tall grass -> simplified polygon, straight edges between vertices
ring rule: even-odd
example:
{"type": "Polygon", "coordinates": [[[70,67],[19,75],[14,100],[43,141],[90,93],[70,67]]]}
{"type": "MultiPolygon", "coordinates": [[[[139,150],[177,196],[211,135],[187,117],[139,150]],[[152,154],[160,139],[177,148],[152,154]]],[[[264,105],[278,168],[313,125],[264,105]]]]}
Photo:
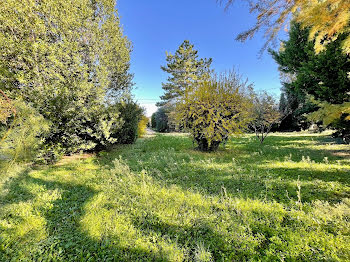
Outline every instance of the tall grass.
{"type": "Polygon", "coordinates": [[[230,140],[225,149],[209,154],[194,150],[190,139],[182,136],[160,136],[141,140],[134,145],[119,147],[112,151],[83,160],[66,161],[60,165],[44,167],[31,170],[16,170],[1,180],[0,211],[0,261],[214,261],[345,261],[350,259],[349,233],[350,223],[350,164],[348,147],[322,135],[271,135],[263,147],[250,135],[230,140]]]}

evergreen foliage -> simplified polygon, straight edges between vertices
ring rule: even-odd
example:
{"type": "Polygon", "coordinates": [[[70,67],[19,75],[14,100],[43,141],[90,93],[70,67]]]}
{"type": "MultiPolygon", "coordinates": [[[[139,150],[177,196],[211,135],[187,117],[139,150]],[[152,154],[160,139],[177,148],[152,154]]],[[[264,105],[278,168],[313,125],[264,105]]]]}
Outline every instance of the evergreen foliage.
{"type": "Polygon", "coordinates": [[[185,93],[185,90],[190,87],[194,84],[204,79],[209,76],[210,70],[210,66],[212,62],[212,58],[206,59],[208,58],[203,59],[198,57],[198,51],[194,49],[194,45],[187,40],[185,40],[179,47],[173,56],[170,52],[166,54],[166,58],[167,64],[161,67],[162,70],[170,75],[167,80],[167,82],[162,84],[162,87],[165,93],[161,98],[162,101],[157,104],[159,106],[163,106],[167,104],[170,106],[172,104],[185,93]]]}
{"type": "MultiPolygon", "coordinates": [[[[350,70],[350,62],[349,55],[342,53],[342,40],[346,38],[346,34],[340,35],[338,39],[328,44],[324,50],[317,54],[313,50],[313,42],[308,41],[309,30],[304,29],[297,23],[293,22],[289,34],[289,39],[282,42],[282,47],[278,52],[274,51],[270,51],[273,57],[279,65],[279,70],[285,75],[289,76],[287,81],[283,81],[284,91],[288,100],[287,105],[292,113],[291,118],[285,120],[292,122],[299,121],[299,127],[301,122],[306,120],[305,115],[318,109],[322,105],[319,103],[324,103],[334,105],[346,105],[350,98],[350,79],[347,74],[350,70]]],[[[346,122],[346,116],[342,117],[340,111],[336,114],[346,122]]],[[[333,107],[327,107],[328,109],[343,108],[338,106],[333,107]]],[[[350,123],[345,122],[340,126],[349,126],[350,123]]],[[[331,124],[327,119],[324,123],[331,124]]],[[[335,124],[334,127],[339,127],[339,124],[335,124]]],[[[317,119],[313,118],[314,122],[317,119]]]]}
{"type": "Polygon", "coordinates": [[[108,105],[118,102],[122,96],[130,90],[132,77],[129,72],[131,44],[123,34],[115,6],[115,0],[97,0],[93,1],[77,0],[14,1],[6,0],[1,3],[0,16],[0,88],[6,91],[12,99],[20,98],[34,107],[43,117],[51,122],[49,133],[44,142],[49,145],[62,145],[67,153],[72,153],[82,150],[92,150],[98,147],[117,142],[118,138],[110,136],[115,129],[122,124],[118,113],[110,110],[108,105]]]}
{"type": "Polygon", "coordinates": [[[152,116],[152,128],[153,128],[158,132],[162,132],[162,133],[170,131],[169,130],[169,128],[168,117],[166,109],[164,107],[160,107],[152,116]]]}
{"type": "Polygon", "coordinates": [[[112,137],[116,139],[118,143],[127,144],[131,144],[135,142],[138,136],[138,126],[141,119],[144,114],[144,109],[142,108],[135,102],[130,99],[126,99],[119,103],[115,106],[116,112],[120,112],[120,117],[123,121],[123,124],[115,129],[112,133],[112,137]]]}

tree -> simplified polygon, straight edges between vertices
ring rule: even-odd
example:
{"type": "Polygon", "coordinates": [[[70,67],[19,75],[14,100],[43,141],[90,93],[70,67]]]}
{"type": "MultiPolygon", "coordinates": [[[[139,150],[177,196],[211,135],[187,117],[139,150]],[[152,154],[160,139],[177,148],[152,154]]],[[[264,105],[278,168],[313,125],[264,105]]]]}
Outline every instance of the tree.
{"type": "MultiPolygon", "coordinates": [[[[237,39],[243,41],[254,36],[256,32],[263,29],[267,40],[264,48],[273,40],[281,29],[288,25],[290,18],[293,18],[305,28],[311,28],[308,35],[310,40],[314,40],[314,48],[317,53],[325,49],[326,45],[338,39],[341,34],[349,32],[350,16],[350,1],[346,0],[324,0],[320,1],[316,0],[312,1],[308,0],[247,0],[250,6],[250,12],[256,14],[256,22],[254,26],[248,30],[238,35],[237,39]]],[[[341,42],[344,53],[350,54],[350,35],[348,34],[341,42]]],[[[233,4],[235,0],[219,0],[226,3],[226,8],[233,4]]]]}
{"type": "Polygon", "coordinates": [[[137,136],[139,137],[143,137],[145,136],[147,127],[149,123],[149,118],[144,115],[142,115],[139,121],[138,125],[137,136]]]}
{"type": "Polygon", "coordinates": [[[93,1],[77,0],[14,1],[6,0],[1,3],[0,16],[0,88],[7,91],[10,98],[15,99],[21,98],[36,109],[45,119],[51,122],[50,131],[44,143],[55,145],[62,145],[68,154],[81,150],[91,150],[95,148],[117,142],[117,139],[111,136],[112,130],[121,123],[118,113],[109,110],[110,103],[118,103],[121,96],[130,89],[132,76],[129,72],[131,44],[123,34],[120,24],[114,0],[97,0],[93,1]]]}
{"type": "Polygon", "coordinates": [[[288,89],[292,89],[296,92],[313,95],[316,99],[332,103],[339,104],[347,101],[350,97],[347,93],[350,89],[350,80],[347,75],[350,70],[350,61],[349,56],[343,53],[341,47],[341,42],[346,36],[341,34],[338,39],[327,45],[326,49],[318,54],[313,53],[313,43],[308,41],[309,30],[303,28],[297,23],[292,23],[288,41],[282,41],[282,47],[278,52],[270,50],[270,52],[279,66],[279,70],[283,73],[290,74],[294,76],[290,83],[285,82],[284,84],[288,89]]]}
{"type": "Polygon", "coordinates": [[[144,108],[141,107],[135,102],[130,98],[126,98],[116,105],[112,106],[113,109],[120,114],[120,118],[123,122],[122,125],[116,126],[113,130],[112,128],[111,136],[116,139],[118,143],[127,144],[131,144],[135,142],[138,136],[138,130],[139,122],[141,121],[144,114],[144,108]]]}
{"type": "Polygon", "coordinates": [[[261,94],[254,96],[253,103],[253,119],[250,126],[254,131],[261,144],[262,144],[269,133],[274,124],[279,123],[282,117],[282,115],[279,110],[278,105],[274,98],[266,93],[267,92],[262,92],[261,94]]]}
{"type": "Polygon", "coordinates": [[[166,54],[166,58],[167,64],[161,67],[162,70],[170,75],[167,80],[167,82],[162,84],[162,87],[165,93],[161,98],[161,102],[157,103],[157,106],[162,106],[166,105],[170,106],[176,102],[176,99],[180,98],[190,86],[202,80],[209,75],[210,71],[210,66],[212,62],[212,58],[206,59],[199,59],[198,55],[198,51],[194,49],[194,45],[187,40],[185,40],[179,47],[173,56],[170,52],[166,54]]]}
{"type": "Polygon", "coordinates": [[[306,129],[313,123],[307,118],[307,114],[317,109],[317,105],[316,105],[303,93],[294,92],[293,90],[289,89],[284,86],[281,91],[281,97],[285,98],[283,101],[281,98],[279,105],[279,111],[283,116],[277,130],[286,131],[298,131],[306,129]]]}
{"type": "Polygon", "coordinates": [[[156,112],[152,114],[151,119],[151,127],[152,129],[156,129],[156,112]]]}
{"type": "MultiPolygon", "coordinates": [[[[347,74],[350,70],[350,62],[349,55],[342,53],[342,41],[348,36],[345,34],[339,35],[338,39],[328,44],[326,49],[315,55],[313,49],[313,43],[308,41],[309,30],[302,28],[299,24],[295,22],[291,24],[291,29],[289,33],[289,39],[282,42],[282,47],[278,52],[274,51],[270,51],[274,59],[279,65],[279,70],[284,74],[290,75],[289,81],[285,81],[283,84],[287,94],[294,99],[296,106],[292,105],[292,109],[296,115],[295,109],[300,109],[299,115],[303,115],[314,111],[326,104],[337,105],[346,105],[350,98],[350,79],[347,74]]],[[[347,112],[343,110],[338,112],[338,115],[346,121],[346,116],[341,117],[340,112],[347,112]]],[[[344,108],[337,106],[333,107],[325,106],[329,109],[344,108]]],[[[350,125],[345,122],[345,126],[350,125]]],[[[320,116],[325,114],[317,114],[320,116]]]]}
{"type": "Polygon", "coordinates": [[[154,118],[154,122],[153,121],[152,127],[158,132],[167,132],[169,131],[168,118],[167,112],[165,108],[164,107],[160,107],[153,115],[152,118],[154,118]],[[154,124],[154,127],[153,125],[154,124]]]}
{"type": "Polygon", "coordinates": [[[199,82],[186,91],[182,98],[178,103],[176,108],[177,114],[177,118],[181,125],[188,129],[191,133],[194,140],[198,145],[199,150],[204,151],[215,151],[223,140],[224,141],[230,134],[237,134],[241,132],[251,120],[251,109],[252,103],[251,99],[252,87],[247,80],[243,82],[241,76],[234,72],[230,72],[219,77],[214,76],[210,79],[199,82]]]}

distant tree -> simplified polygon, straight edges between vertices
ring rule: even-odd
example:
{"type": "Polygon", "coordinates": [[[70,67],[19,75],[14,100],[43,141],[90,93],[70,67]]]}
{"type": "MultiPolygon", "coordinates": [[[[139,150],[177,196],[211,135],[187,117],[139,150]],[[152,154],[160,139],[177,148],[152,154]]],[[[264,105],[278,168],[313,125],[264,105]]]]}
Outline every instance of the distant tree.
{"type": "Polygon", "coordinates": [[[280,122],[283,115],[281,114],[276,101],[274,98],[265,92],[263,92],[254,96],[253,103],[253,109],[252,107],[253,115],[253,119],[250,126],[254,131],[261,144],[262,144],[274,125],[280,122]]]}
{"type": "Polygon", "coordinates": [[[151,128],[154,129],[156,128],[156,112],[152,114],[151,119],[151,128]]]}
{"type": "MultiPolygon", "coordinates": [[[[254,26],[248,30],[238,35],[237,39],[243,41],[254,36],[259,30],[264,29],[267,40],[265,47],[275,38],[280,30],[288,25],[290,18],[293,18],[305,28],[310,28],[308,38],[312,40],[316,54],[325,49],[326,45],[338,39],[341,34],[349,32],[350,16],[350,0],[324,0],[320,1],[300,0],[246,0],[250,6],[250,12],[256,14],[256,22],[254,26]]],[[[349,34],[341,40],[341,46],[345,54],[350,52],[350,36],[349,34]]],[[[234,3],[234,0],[216,0],[225,3],[227,8],[234,3]]]]}
{"type": "Polygon", "coordinates": [[[181,125],[188,129],[192,135],[194,140],[198,145],[199,150],[204,151],[213,151],[217,150],[218,146],[232,134],[240,134],[251,120],[251,109],[252,103],[251,98],[252,86],[246,81],[242,81],[241,76],[234,72],[220,76],[218,77],[213,76],[212,78],[198,83],[186,91],[182,98],[178,103],[176,108],[177,118],[181,125]]]}
{"type": "Polygon", "coordinates": [[[287,110],[288,106],[287,102],[288,104],[286,97],[286,95],[283,91],[280,96],[279,105],[279,110],[280,114],[284,114],[288,112],[286,112],[288,109],[287,110]]]}
{"type": "Polygon", "coordinates": [[[168,117],[166,109],[163,107],[161,107],[155,112],[154,116],[155,122],[155,128],[157,132],[168,132],[169,130],[168,117]]]}
{"type": "Polygon", "coordinates": [[[138,137],[142,137],[146,134],[146,130],[148,126],[149,122],[149,118],[144,115],[143,114],[140,118],[138,125],[138,130],[137,135],[138,137]]]}
{"type": "Polygon", "coordinates": [[[284,97],[284,100],[280,100],[279,106],[279,110],[283,117],[280,124],[278,126],[278,130],[285,131],[299,131],[307,128],[312,124],[310,120],[308,120],[307,115],[308,113],[312,112],[317,109],[317,107],[304,93],[293,92],[293,90],[283,87],[281,91],[281,97],[284,97]]]}
{"type": "Polygon", "coordinates": [[[161,102],[157,103],[157,106],[162,106],[166,105],[171,106],[176,102],[176,99],[181,97],[184,93],[187,88],[208,76],[210,72],[210,66],[212,62],[211,58],[207,59],[203,59],[198,57],[198,51],[194,49],[194,45],[187,40],[185,40],[179,47],[173,56],[170,52],[166,54],[166,58],[167,64],[161,67],[162,70],[170,75],[167,80],[167,82],[162,84],[162,87],[165,93],[161,98],[161,102]]]}

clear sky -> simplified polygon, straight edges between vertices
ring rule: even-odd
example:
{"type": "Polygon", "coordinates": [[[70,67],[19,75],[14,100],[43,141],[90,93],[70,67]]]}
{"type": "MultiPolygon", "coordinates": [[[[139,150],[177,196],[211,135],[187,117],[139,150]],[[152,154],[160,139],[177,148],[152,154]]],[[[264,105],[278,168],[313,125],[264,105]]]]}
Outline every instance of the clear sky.
{"type": "Polygon", "coordinates": [[[265,41],[260,33],[252,39],[244,43],[235,41],[235,36],[254,24],[254,16],[248,12],[248,7],[238,1],[227,11],[214,0],[117,0],[117,6],[125,35],[133,42],[133,51],[131,57],[131,70],[135,75],[134,81],[136,85],[133,93],[136,100],[146,108],[148,117],[156,110],[155,102],[159,101],[159,96],[163,94],[161,83],[166,81],[167,74],[161,71],[160,66],[165,64],[166,51],[174,53],[179,45],[187,38],[199,52],[199,56],[213,59],[213,67],[216,71],[220,72],[234,68],[254,83],[255,90],[265,90],[277,96],[281,87],[277,65],[266,51],[261,58],[259,52],[265,41]]]}

